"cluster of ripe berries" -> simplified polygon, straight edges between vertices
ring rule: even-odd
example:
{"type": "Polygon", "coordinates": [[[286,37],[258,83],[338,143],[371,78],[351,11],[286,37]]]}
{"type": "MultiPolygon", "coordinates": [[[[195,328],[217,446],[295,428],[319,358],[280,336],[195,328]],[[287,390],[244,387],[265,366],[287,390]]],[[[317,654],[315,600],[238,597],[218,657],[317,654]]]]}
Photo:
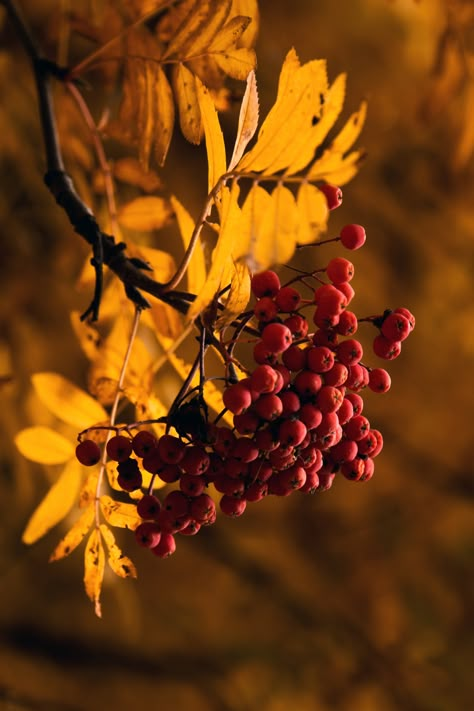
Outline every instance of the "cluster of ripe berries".
{"type": "MultiPolygon", "coordinates": [[[[218,494],[221,512],[237,518],[245,511],[248,502],[257,502],[267,495],[286,496],[298,490],[304,493],[329,490],[337,473],[352,481],[368,481],[374,474],[374,459],[381,451],[383,444],[381,432],[372,428],[363,411],[364,402],[360,393],[365,387],[382,394],[390,388],[390,376],[384,368],[370,368],[362,363],[363,351],[361,343],[353,337],[360,321],[347,307],[355,293],[350,283],[355,269],[348,259],[336,257],[330,261],[324,271],[327,281],[320,279],[311,299],[304,300],[296,287],[301,277],[283,287],[276,272],[265,270],[252,278],[252,291],[256,301],[253,312],[260,336],[253,348],[254,367],[249,376],[226,387],[223,394],[224,405],[233,415],[233,427],[208,423],[204,434],[181,437],[166,434],[157,439],[150,431],[141,430],[133,437],[123,434],[114,435],[106,445],[108,457],[118,463],[118,484],[127,492],[142,488],[142,468],[167,484],[178,485],[160,501],[152,492],[153,485],[137,504],[137,512],[143,520],[135,532],[138,543],[159,557],[165,557],[175,552],[175,534],[194,535],[204,525],[213,524],[216,518],[215,500],[206,491],[211,482],[218,494]],[[312,311],[312,325],[302,311],[309,307],[312,311]]],[[[398,308],[367,319],[379,330],[372,344],[374,353],[384,359],[393,359],[400,353],[401,343],[415,327],[414,317],[406,308],[398,308]]],[[[365,229],[358,225],[346,225],[338,238],[347,249],[357,249],[365,243],[365,229]]],[[[75,452],[81,464],[92,465],[101,460],[100,448],[91,440],[83,440],[75,452]]]]}

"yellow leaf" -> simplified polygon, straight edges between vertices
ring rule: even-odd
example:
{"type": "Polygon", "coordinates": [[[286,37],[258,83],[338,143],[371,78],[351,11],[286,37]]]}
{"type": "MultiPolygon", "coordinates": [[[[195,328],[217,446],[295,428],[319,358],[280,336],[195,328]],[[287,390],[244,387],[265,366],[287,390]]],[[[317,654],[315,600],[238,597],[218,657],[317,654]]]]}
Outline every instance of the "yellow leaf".
{"type": "Polygon", "coordinates": [[[139,246],[136,250],[136,254],[145,260],[153,270],[153,276],[157,281],[164,282],[170,279],[174,274],[176,270],[176,266],[175,261],[172,255],[162,250],[144,246],[139,246]]]}
{"type": "Polygon", "coordinates": [[[93,523],[95,510],[92,501],[76,521],[72,527],[58,544],[49,558],[49,562],[54,562],[67,556],[77,548],[85,537],[93,523]]]}
{"type": "Polygon", "coordinates": [[[199,78],[196,78],[199,105],[205,134],[208,163],[208,190],[209,194],[219,179],[226,172],[226,159],[224,139],[215,107],[208,90],[202,83],[199,78]]]}
{"type": "Polygon", "coordinates": [[[330,178],[331,174],[341,170],[349,166],[355,166],[361,155],[360,151],[346,155],[348,151],[358,137],[365,121],[367,107],[366,102],[362,102],[359,110],[351,115],[348,120],[339,133],[322,155],[312,166],[307,176],[309,180],[327,180],[328,183],[335,178],[330,178]]]}
{"type": "Polygon", "coordinates": [[[259,104],[255,73],[256,72],[252,71],[248,74],[246,89],[242,101],[240,110],[237,134],[232,157],[230,161],[228,170],[230,171],[237,165],[243,154],[247,145],[254,135],[258,125],[259,109],[259,104]]]}
{"type": "Polygon", "coordinates": [[[232,0],[211,0],[208,3],[208,15],[204,23],[203,22],[198,30],[184,49],[179,52],[181,57],[189,58],[196,55],[207,52],[216,35],[223,26],[227,19],[231,8],[232,0]]]}
{"type": "Polygon", "coordinates": [[[84,353],[89,360],[93,360],[97,356],[99,351],[100,337],[97,330],[85,321],[81,321],[80,314],[78,311],[72,311],[70,317],[72,326],[81,347],[84,353]]]}
{"type": "Polygon", "coordinates": [[[122,578],[132,577],[137,578],[137,572],[134,564],[128,557],[124,556],[117,544],[113,532],[104,524],[100,524],[100,530],[103,538],[106,544],[108,551],[108,563],[115,574],[122,578]]]}
{"type": "Polygon", "coordinates": [[[250,17],[251,18],[251,22],[247,30],[239,42],[239,46],[254,47],[259,28],[259,13],[258,0],[233,0],[231,15],[250,17]]]}
{"type": "Polygon", "coordinates": [[[281,184],[278,184],[271,194],[271,209],[264,215],[261,225],[261,232],[255,246],[252,256],[253,260],[263,268],[267,268],[273,264],[279,263],[284,264],[290,260],[294,252],[296,244],[296,234],[298,222],[297,210],[294,197],[290,190],[281,184]]]}
{"type": "Polygon", "coordinates": [[[173,57],[184,58],[188,49],[203,29],[210,16],[211,6],[216,4],[216,0],[197,0],[192,6],[184,17],[181,23],[175,30],[166,50],[162,56],[163,60],[173,57]]]}
{"type": "MultiPolygon", "coordinates": [[[[322,91],[316,100],[319,105],[319,109],[314,112],[314,117],[310,131],[306,138],[306,144],[300,146],[300,152],[296,154],[295,158],[285,171],[285,175],[291,175],[303,169],[312,160],[317,149],[322,143],[330,130],[336,122],[342,110],[345,96],[346,74],[340,74],[334,81],[327,91],[322,91]]],[[[327,80],[325,83],[327,88],[327,80]]]]}
{"type": "Polygon", "coordinates": [[[221,70],[231,77],[238,80],[245,80],[248,75],[256,66],[256,56],[254,50],[244,47],[234,49],[229,49],[222,53],[215,53],[213,57],[221,70]]]}
{"type": "Polygon", "coordinates": [[[251,17],[241,15],[237,15],[227,22],[225,26],[217,33],[209,47],[209,52],[212,53],[226,51],[229,47],[237,45],[236,44],[251,22],[251,17]]]}
{"type": "Polygon", "coordinates": [[[155,90],[157,98],[156,115],[156,123],[154,129],[155,151],[155,155],[158,165],[163,166],[165,162],[172,137],[175,117],[175,108],[172,90],[167,78],[161,66],[157,65],[155,75],[155,90]]]}
{"type": "Polygon", "coordinates": [[[321,167],[321,179],[333,184],[340,186],[345,185],[357,173],[359,166],[365,155],[363,151],[353,151],[344,157],[342,154],[333,154],[327,158],[327,160],[321,167]]]}
{"type": "Polygon", "coordinates": [[[99,467],[92,469],[86,479],[86,480],[81,488],[79,495],[79,505],[80,509],[85,508],[95,501],[96,494],[97,490],[99,473],[99,467]]]}
{"type": "Polygon", "coordinates": [[[135,505],[116,501],[106,495],[100,496],[100,503],[103,514],[107,522],[111,525],[117,527],[125,528],[133,530],[141,523],[142,519],[138,514],[135,505]]]}
{"type": "MultiPolygon", "coordinates": [[[[187,271],[187,281],[188,291],[196,294],[202,287],[206,278],[206,271],[203,251],[201,241],[198,240],[193,252],[187,271]]],[[[195,227],[194,221],[188,212],[175,196],[171,196],[170,201],[176,216],[185,251],[188,246],[195,227]]]]}
{"type": "Polygon", "coordinates": [[[329,212],[326,199],[323,193],[316,187],[308,183],[302,183],[298,191],[297,198],[298,220],[298,228],[296,238],[298,244],[307,244],[315,241],[321,232],[325,231],[329,212]]]}
{"type": "Polygon", "coordinates": [[[149,231],[162,228],[170,221],[172,214],[169,202],[161,197],[153,196],[145,196],[137,198],[126,204],[119,210],[118,217],[120,224],[124,227],[139,231],[149,231]]]}
{"type": "Polygon", "coordinates": [[[74,456],[75,448],[71,441],[47,427],[41,426],[33,426],[21,430],[15,437],[15,443],[20,452],[29,460],[43,464],[51,465],[64,463],[74,456]]]}
{"type": "Polygon", "coordinates": [[[75,459],[71,459],[66,465],[58,479],[48,492],[31,517],[22,535],[22,541],[26,544],[32,544],[44,535],[68,514],[75,502],[81,481],[82,475],[82,467],[75,459]]]}
{"type": "Polygon", "coordinates": [[[125,157],[115,161],[113,167],[113,173],[115,178],[120,181],[139,188],[147,193],[153,193],[163,188],[163,183],[157,174],[153,170],[145,171],[137,159],[130,157],[125,157]]]}
{"type": "Polygon", "coordinates": [[[107,414],[99,403],[64,377],[57,373],[36,373],[32,377],[32,382],[37,395],[46,406],[55,416],[79,430],[81,430],[90,425],[107,419],[107,414]]]}
{"type": "Polygon", "coordinates": [[[196,82],[196,78],[188,68],[182,63],[179,63],[172,68],[172,76],[173,86],[178,106],[180,124],[181,130],[186,139],[194,144],[199,144],[202,136],[202,126],[201,115],[198,100],[196,82]]]}
{"type": "Polygon", "coordinates": [[[230,284],[230,289],[228,293],[227,298],[223,300],[224,310],[219,317],[216,323],[216,329],[219,330],[227,326],[239,315],[244,312],[250,299],[250,276],[248,267],[245,261],[238,261],[233,265],[233,273],[230,284]]]}
{"type": "Polygon", "coordinates": [[[233,252],[235,242],[240,233],[240,225],[242,217],[238,203],[239,187],[235,181],[230,190],[226,187],[221,191],[222,199],[222,213],[220,233],[212,257],[212,264],[206,282],[189,309],[187,316],[188,321],[194,320],[212,301],[219,289],[225,264],[233,252]]]}
{"type": "Polygon", "coordinates": [[[139,88],[139,96],[137,122],[139,146],[139,160],[144,169],[148,169],[150,155],[153,142],[155,111],[155,100],[154,87],[156,71],[156,66],[148,61],[139,62],[142,67],[142,71],[139,77],[138,90],[139,88]]]}
{"type": "Polygon", "coordinates": [[[84,566],[84,583],[86,593],[95,606],[95,614],[101,618],[101,612],[100,597],[102,586],[105,567],[105,554],[101,539],[100,532],[96,527],[90,535],[85,549],[84,566]]]}

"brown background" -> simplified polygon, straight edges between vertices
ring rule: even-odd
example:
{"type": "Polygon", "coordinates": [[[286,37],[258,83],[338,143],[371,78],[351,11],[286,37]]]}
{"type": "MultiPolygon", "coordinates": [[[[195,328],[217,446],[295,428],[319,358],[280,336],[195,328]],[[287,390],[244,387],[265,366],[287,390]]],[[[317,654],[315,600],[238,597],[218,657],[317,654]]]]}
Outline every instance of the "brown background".
{"type": "MultiPolygon", "coordinates": [[[[473,162],[458,166],[452,161],[466,122],[467,80],[435,98],[432,72],[437,46],[446,18],[442,2],[355,0],[347,2],[261,2],[262,22],[258,46],[258,76],[262,107],[270,107],[283,55],[294,44],[302,60],[327,56],[330,76],[348,70],[347,115],[367,96],[370,114],[360,142],[368,150],[368,160],[354,181],[346,187],[343,207],[331,218],[331,231],[350,221],[365,224],[369,236],[366,248],[355,255],[358,313],[374,313],[388,306],[406,305],[416,314],[417,326],[400,359],[391,365],[393,387],[389,395],[366,397],[371,421],[384,432],[386,444],[370,484],[358,485],[341,480],[326,494],[267,500],[249,508],[241,521],[224,520],[195,538],[181,540],[177,555],[166,561],[155,560],[122,539],[139,568],[139,581],[105,580],[103,621],[96,620],[82,590],[82,554],[49,567],[46,561],[60,534],[56,530],[29,550],[20,543],[21,531],[47,485],[44,469],[19,458],[12,445],[13,434],[34,420],[36,404],[30,393],[29,375],[40,370],[55,370],[83,384],[86,364],[70,331],[68,312],[86,302],[70,288],[86,255],[42,185],[43,158],[29,68],[3,20],[0,56],[0,126],[2,143],[0,209],[1,261],[0,372],[13,374],[13,382],[2,387],[0,473],[2,484],[0,570],[0,706],[1,710],[82,711],[141,708],[240,711],[396,711],[449,711],[469,709],[473,700],[471,608],[473,535],[472,496],[474,305],[472,285],[474,215],[472,209],[473,162]]],[[[32,23],[46,44],[53,33],[55,3],[24,3],[32,23]]],[[[176,171],[169,177],[181,199],[197,210],[200,184],[190,178],[196,168],[176,171]]],[[[177,140],[169,160],[176,161],[190,149],[177,140]]],[[[467,23],[464,49],[472,47],[467,23]]]]}

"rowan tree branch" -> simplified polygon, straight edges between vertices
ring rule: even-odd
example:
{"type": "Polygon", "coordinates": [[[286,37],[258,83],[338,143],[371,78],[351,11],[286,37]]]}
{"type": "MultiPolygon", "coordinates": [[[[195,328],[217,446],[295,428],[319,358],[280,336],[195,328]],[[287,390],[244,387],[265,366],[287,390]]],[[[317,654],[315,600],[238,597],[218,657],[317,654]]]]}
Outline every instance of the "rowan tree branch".
{"type": "Polygon", "coordinates": [[[65,212],[74,230],[93,247],[93,256],[91,261],[96,273],[96,279],[94,295],[90,305],[81,318],[89,318],[93,321],[98,319],[103,280],[102,270],[103,264],[107,265],[123,283],[128,298],[140,309],[148,308],[150,304],[140,291],[145,292],[169,304],[183,314],[187,313],[189,302],[193,300],[193,295],[170,291],[165,292],[161,283],[153,279],[143,271],[149,269],[145,262],[134,258],[128,258],[125,253],[126,245],[122,243],[116,243],[114,237],[103,232],[91,210],[76,192],[72,178],[65,169],[58,133],[51,88],[51,77],[64,81],[70,79],[68,70],[45,58],[32,36],[20,10],[15,0],[0,0],[0,4],[4,5],[20,40],[32,63],[38,97],[39,111],[46,157],[47,169],[44,179],[47,186],[58,204],[65,212]]]}

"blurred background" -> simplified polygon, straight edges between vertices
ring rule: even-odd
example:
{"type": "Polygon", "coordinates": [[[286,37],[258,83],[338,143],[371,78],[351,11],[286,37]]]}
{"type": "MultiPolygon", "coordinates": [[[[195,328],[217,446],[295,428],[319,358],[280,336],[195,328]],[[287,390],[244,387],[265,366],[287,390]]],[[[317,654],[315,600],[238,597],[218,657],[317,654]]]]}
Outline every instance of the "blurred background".
{"type": "MultiPolygon", "coordinates": [[[[398,361],[391,363],[392,390],[384,396],[366,395],[366,409],[373,425],[383,431],[386,443],[373,479],[363,486],[339,479],[328,493],[267,500],[249,507],[241,520],[224,520],[193,538],[180,538],[178,554],[168,560],[152,560],[127,537],[119,539],[138,567],[139,581],[123,581],[107,575],[103,595],[104,617],[98,621],[82,589],[82,552],[49,567],[46,560],[64,530],[56,529],[30,549],[19,541],[26,522],[57,472],[26,461],[15,450],[12,437],[23,427],[35,423],[54,424],[32,395],[29,376],[36,371],[57,371],[84,386],[87,366],[70,326],[69,310],[85,308],[88,296],[71,288],[87,255],[43,185],[44,160],[30,69],[9,25],[0,11],[0,171],[1,298],[0,303],[0,376],[7,376],[0,387],[0,475],[2,480],[0,562],[0,709],[47,711],[124,711],[137,707],[199,711],[462,711],[472,707],[474,646],[469,610],[473,611],[473,395],[474,389],[473,198],[474,14],[471,2],[456,0],[353,0],[347,3],[272,0],[260,2],[261,26],[257,45],[259,90],[263,115],[272,104],[281,63],[292,45],[303,61],[327,57],[329,77],[348,71],[346,117],[367,97],[370,111],[359,143],[369,154],[357,177],[344,188],[344,205],[330,217],[331,234],[348,221],[366,225],[367,246],[352,257],[356,266],[354,310],[359,314],[380,313],[385,307],[408,306],[418,322],[398,361]]],[[[177,136],[170,155],[170,185],[194,214],[199,210],[201,158],[186,165],[190,148],[177,136]]],[[[54,57],[58,2],[36,0],[24,5],[29,22],[54,57]]],[[[238,108],[224,125],[234,127],[238,108]]]]}

